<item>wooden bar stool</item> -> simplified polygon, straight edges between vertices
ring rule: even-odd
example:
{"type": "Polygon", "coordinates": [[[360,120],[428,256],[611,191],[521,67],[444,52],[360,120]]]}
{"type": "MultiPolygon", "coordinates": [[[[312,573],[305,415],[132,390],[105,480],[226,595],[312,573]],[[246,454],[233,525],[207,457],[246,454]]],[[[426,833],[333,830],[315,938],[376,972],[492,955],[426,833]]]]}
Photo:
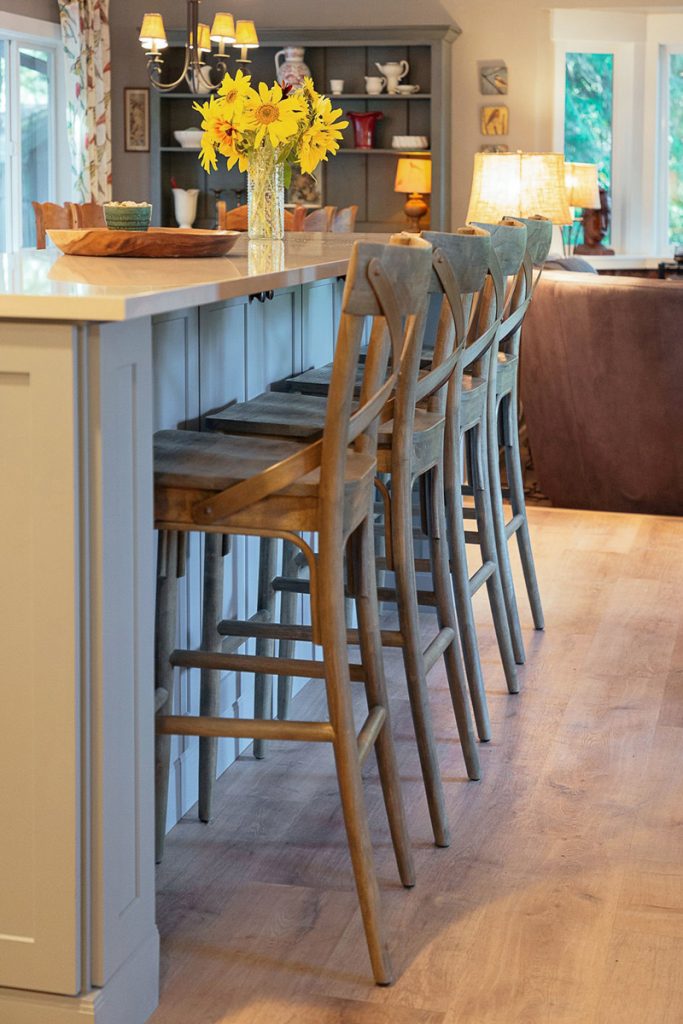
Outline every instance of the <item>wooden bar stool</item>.
{"type": "MultiPolygon", "coordinates": [[[[448,402],[444,467],[451,566],[458,622],[466,671],[479,738],[483,741],[490,740],[490,724],[472,602],[474,595],[485,582],[508,691],[516,693],[519,687],[499,567],[488,473],[487,446],[488,399],[497,332],[504,309],[504,280],[520,268],[525,253],[526,231],[523,224],[505,226],[498,232],[498,248],[507,273],[501,270],[500,262],[488,243],[490,256],[486,274],[478,282],[481,287],[462,295],[468,340],[450,387],[456,390],[448,402]],[[464,467],[461,453],[464,447],[479,473],[474,490],[474,509],[462,509],[464,467]],[[480,543],[483,563],[470,578],[466,546],[467,541],[480,543]],[[469,514],[477,520],[477,532],[465,530],[465,519],[469,514]]],[[[287,381],[289,387],[320,400],[329,384],[330,366],[308,371],[287,381]]],[[[421,236],[448,254],[448,234],[424,232],[421,236]]],[[[476,237],[479,229],[463,228],[459,235],[476,237]]],[[[430,346],[430,354],[422,361],[425,367],[431,365],[435,349],[430,346]]],[[[430,596],[422,592],[418,597],[419,603],[429,603],[430,596]]],[[[291,409],[293,396],[283,395],[283,402],[291,409]]],[[[428,562],[419,564],[420,571],[429,571],[428,562]]],[[[275,405],[275,396],[262,396],[275,405]]],[[[381,599],[389,599],[389,595],[380,592],[381,599]]],[[[471,287],[471,278],[466,278],[467,287],[471,287]]],[[[454,271],[465,271],[456,265],[454,271]]]]}
{"type": "Polygon", "coordinates": [[[95,202],[87,203],[67,203],[66,205],[71,210],[74,227],[80,229],[106,227],[103,208],[102,204],[95,202]]]}
{"type": "MultiPolygon", "coordinates": [[[[440,656],[444,656],[453,705],[469,777],[480,778],[479,761],[467,709],[465,682],[455,633],[457,626],[451,594],[444,514],[443,478],[443,451],[447,388],[465,354],[466,322],[463,302],[469,310],[484,286],[489,269],[491,246],[487,233],[463,229],[453,235],[441,235],[433,256],[434,269],[430,290],[441,298],[443,307],[429,371],[419,375],[421,346],[404,355],[389,421],[380,425],[378,467],[382,480],[377,482],[385,501],[386,557],[380,565],[395,574],[395,588],[381,588],[380,597],[398,603],[400,632],[382,631],[383,644],[402,647],[412,711],[436,844],[446,845],[447,827],[429,707],[426,674],[440,656]],[[418,593],[413,540],[412,493],[419,480],[428,498],[430,558],[418,567],[433,574],[434,594],[418,593]],[[439,625],[437,635],[423,651],[418,621],[418,600],[436,605],[439,625]]],[[[237,434],[270,435],[311,440],[320,435],[328,401],[321,394],[270,392],[213,414],[206,422],[211,428],[237,434]]],[[[273,582],[282,593],[306,590],[305,581],[284,577],[273,582]]],[[[317,377],[320,390],[329,389],[330,373],[323,367],[317,377]]],[[[278,714],[287,716],[289,691],[285,688],[283,701],[278,700],[278,714]]],[[[496,326],[488,328],[488,344],[494,340],[496,326]]],[[[416,236],[407,236],[402,239],[420,245],[416,236]]],[[[225,632],[230,634],[230,623],[224,623],[225,632]]]]}
{"type": "MultiPolygon", "coordinates": [[[[161,547],[173,553],[160,560],[157,605],[156,688],[161,692],[157,722],[157,857],[162,853],[168,784],[170,735],[246,737],[332,743],[344,817],[375,982],[388,985],[393,976],[380,916],[379,897],[362,789],[361,766],[374,746],[401,881],[410,887],[415,880],[389,720],[379,632],[372,522],[378,417],[394,391],[402,356],[423,321],[431,268],[430,249],[357,242],[349,265],[323,438],[310,444],[272,438],[252,438],[247,449],[242,439],[214,433],[176,430],[155,435],[155,521],[158,529],[172,535],[161,547]],[[322,661],[172,649],[175,633],[176,571],[175,535],[188,531],[279,538],[291,541],[305,555],[311,578],[312,641],[322,646],[322,661]],[[302,722],[170,715],[174,666],[324,678],[330,721],[302,722]],[[349,664],[344,606],[344,552],[349,542],[356,601],[361,664],[349,664]],[[374,318],[362,394],[355,410],[352,396],[365,317],[374,318]],[[351,679],[364,682],[369,716],[356,734],[350,696],[351,679]],[[310,532],[317,534],[317,552],[300,535],[310,532]],[[387,376],[389,352],[393,371],[387,376]]],[[[281,636],[288,627],[245,621],[240,626],[251,636],[281,636]]]]}
{"type": "MultiPolygon", "coordinates": [[[[518,372],[521,334],[524,319],[551,245],[553,223],[543,218],[521,219],[527,230],[527,244],[522,265],[514,273],[514,263],[506,265],[509,281],[505,313],[498,337],[496,359],[492,364],[492,373],[488,398],[488,449],[489,479],[497,549],[506,608],[516,662],[521,665],[526,658],[510,562],[508,544],[514,534],[516,537],[535,629],[544,629],[544,618],[528,528],[519,442],[518,372]],[[500,449],[502,443],[504,453],[508,486],[503,491],[501,478],[500,449]],[[512,517],[506,521],[503,498],[511,500],[512,517]]],[[[505,240],[506,221],[501,225],[478,225],[491,233],[494,250],[499,251],[505,240]]]]}

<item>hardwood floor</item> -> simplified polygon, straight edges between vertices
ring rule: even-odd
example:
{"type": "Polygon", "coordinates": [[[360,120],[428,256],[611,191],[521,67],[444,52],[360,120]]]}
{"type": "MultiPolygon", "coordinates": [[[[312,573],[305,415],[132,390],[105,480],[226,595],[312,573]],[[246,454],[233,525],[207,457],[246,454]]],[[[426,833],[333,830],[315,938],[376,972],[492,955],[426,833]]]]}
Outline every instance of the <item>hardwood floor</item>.
{"type": "MultiPolygon", "coordinates": [[[[390,945],[398,980],[391,989],[373,987],[344,837],[330,750],[315,745],[273,744],[260,764],[245,756],[217,784],[215,821],[207,828],[190,815],[172,831],[159,875],[158,919],[162,938],[162,997],[151,1024],[672,1024],[683,1021],[683,520],[534,508],[529,513],[547,625],[545,634],[533,633],[527,606],[520,603],[528,655],[519,696],[507,695],[484,594],[478,595],[477,611],[494,740],[481,748],[483,781],[467,783],[443,672],[434,669],[430,682],[453,839],[450,849],[434,849],[402,676],[400,652],[389,652],[387,664],[402,777],[416,854],[417,886],[408,892],[398,882],[374,764],[367,765],[366,785],[390,945]]],[[[319,684],[312,682],[297,699],[293,717],[312,716],[319,704],[319,684]]]]}

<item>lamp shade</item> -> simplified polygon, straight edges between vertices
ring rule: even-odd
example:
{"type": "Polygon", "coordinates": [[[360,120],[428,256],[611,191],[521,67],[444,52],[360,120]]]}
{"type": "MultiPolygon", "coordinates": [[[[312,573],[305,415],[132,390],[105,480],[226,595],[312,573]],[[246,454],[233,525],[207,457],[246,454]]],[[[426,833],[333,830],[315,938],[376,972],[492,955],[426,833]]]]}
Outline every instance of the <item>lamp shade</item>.
{"type": "Polygon", "coordinates": [[[587,209],[600,209],[600,202],[597,164],[566,162],[565,167],[565,180],[568,196],[569,206],[587,209]]]}
{"type": "Polygon", "coordinates": [[[394,189],[395,192],[424,194],[431,193],[431,160],[426,158],[403,157],[398,160],[394,189]]]}
{"type": "Polygon", "coordinates": [[[234,42],[236,37],[234,19],[232,14],[219,12],[215,15],[210,32],[210,38],[217,42],[226,44],[234,42]]]}
{"type": "Polygon", "coordinates": [[[198,48],[200,52],[207,52],[211,50],[211,42],[209,25],[204,23],[199,23],[197,28],[198,42],[198,48]]]}
{"type": "Polygon", "coordinates": [[[254,22],[251,20],[238,20],[236,24],[235,42],[234,45],[237,48],[258,48],[259,42],[254,22]]]}
{"type": "Polygon", "coordinates": [[[571,224],[573,220],[567,197],[563,156],[559,153],[496,153],[475,153],[473,181],[467,218],[468,222],[494,223],[506,216],[521,217],[541,216],[557,224],[571,224]]]}
{"type": "Polygon", "coordinates": [[[143,49],[161,49],[168,46],[162,16],[158,13],[146,13],[143,18],[143,21],[139,36],[143,49]]]}

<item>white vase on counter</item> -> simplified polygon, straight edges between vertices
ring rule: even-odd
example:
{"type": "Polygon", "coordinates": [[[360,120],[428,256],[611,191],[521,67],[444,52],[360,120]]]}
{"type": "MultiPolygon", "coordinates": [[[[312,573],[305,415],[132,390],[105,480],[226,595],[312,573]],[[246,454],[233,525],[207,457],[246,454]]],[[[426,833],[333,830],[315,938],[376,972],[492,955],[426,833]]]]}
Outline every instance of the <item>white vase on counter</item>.
{"type": "Polygon", "coordinates": [[[180,228],[191,228],[196,217],[197,205],[197,201],[199,193],[199,189],[191,189],[173,188],[174,207],[175,217],[180,228]]]}

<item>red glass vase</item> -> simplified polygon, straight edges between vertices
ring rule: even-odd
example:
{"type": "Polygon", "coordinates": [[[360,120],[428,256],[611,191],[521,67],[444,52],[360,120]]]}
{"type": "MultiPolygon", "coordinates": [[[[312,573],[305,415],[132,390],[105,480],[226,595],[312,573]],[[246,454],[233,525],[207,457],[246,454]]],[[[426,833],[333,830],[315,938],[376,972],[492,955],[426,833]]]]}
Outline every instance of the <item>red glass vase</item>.
{"type": "Polygon", "coordinates": [[[384,114],[380,111],[362,112],[356,112],[348,111],[348,116],[352,121],[354,133],[355,147],[361,149],[369,149],[374,148],[374,139],[376,123],[383,118],[384,114]]]}

